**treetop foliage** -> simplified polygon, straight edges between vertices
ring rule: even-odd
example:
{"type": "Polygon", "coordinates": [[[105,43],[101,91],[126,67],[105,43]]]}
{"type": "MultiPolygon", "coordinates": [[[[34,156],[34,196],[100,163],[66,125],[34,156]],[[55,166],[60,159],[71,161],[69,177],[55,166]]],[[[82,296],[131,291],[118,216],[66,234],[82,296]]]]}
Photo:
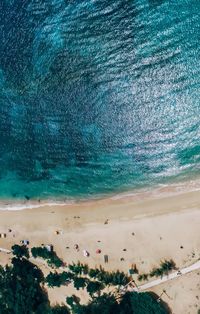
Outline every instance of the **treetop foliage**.
{"type": "MultiPolygon", "coordinates": [[[[80,263],[68,266],[69,271],[65,271],[61,273],[55,272],[50,272],[45,279],[39,267],[29,261],[29,255],[26,247],[15,245],[12,249],[15,256],[11,259],[11,264],[4,267],[0,266],[0,314],[166,314],[170,312],[160,303],[158,303],[154,297],[149,293],[127,292],[118,299],[113,293],[105,293],[104,288],[108,285],[122,285],[126,283],[129,278],[122,272],[106,272],[103,268],[97,269],[89,269],[89,267],[80,263]],[[80,304],[80,299],[74,295],[66,297],[66,303],[61,306],[57,305],[51,308],[47,293],[44,287],[45,282],[50,287],[59,287],[64,284],[72,283],[77,290],[82,289],[86,289],[90,296],[89,303],[84,305],[80,304]]],[[[32,253],[35,257],[39,256],[49,260],[52,256],[43,248],[33,248],[32,253]]],[[[164,271],[166,271],[175,265],[163,262],[162,266],[164,271]]]]}
{"type": "Polygon", "coordinates": [[[33,247],[31,250],[32,256],[35,258],[40,257],[46,260],[49,266],[56,266],[54,267],[58,268],[62,266],[63,266],[63,262],[57,255],[54,251],[48,251],[47,248],[43,247],[33,247]]]}

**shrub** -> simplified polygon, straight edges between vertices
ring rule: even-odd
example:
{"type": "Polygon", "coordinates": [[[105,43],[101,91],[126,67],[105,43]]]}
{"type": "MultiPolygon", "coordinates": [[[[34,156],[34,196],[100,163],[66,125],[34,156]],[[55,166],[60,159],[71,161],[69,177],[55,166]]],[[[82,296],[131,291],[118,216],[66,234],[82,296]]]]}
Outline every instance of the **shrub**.
{"type": "Polygon", "coordinates": [[[140,281],[144,280],[148,280],[148,274],[141,274],[139,275],[138,276],[138,280],[140,281]]]}

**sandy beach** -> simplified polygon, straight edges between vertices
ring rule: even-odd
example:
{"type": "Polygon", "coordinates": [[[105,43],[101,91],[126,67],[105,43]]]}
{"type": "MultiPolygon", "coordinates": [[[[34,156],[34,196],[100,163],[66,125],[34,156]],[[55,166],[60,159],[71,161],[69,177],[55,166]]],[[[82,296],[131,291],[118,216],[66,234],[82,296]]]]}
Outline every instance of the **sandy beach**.
{"type": "MultiPolygon", "coordinates": [[[[114,197],[107,199],[64,205],[57,206],[55,205],[32,208],[16,211],[0,210],[0,232],[5,232],[8,236],[4,239],[0,239],[0,247],[10,249],[14,243],[18,243],[23,239],[29,239],[31,247],[49,243],[53,244],[56,252],[66,263],[80,261],[88,264],[93,267],[101,265],[108,270],[123,270],[127,273],[132,264],[136,264],[140,273],[149,272],[154,266],[158,266],[161,260],[168,259],[173,259],[178,269],[191,264],[200,258],[200,194],[198,190],[194,191],[174,193],[165,189],[164,193],[121,197],[114,197]],[[91,256],[83,257],[83,249],[87,249],[91,256]],[[74,244],[78,244],[80,249],[78,253],[74,248],[74,244]],[[108,263],[104,264],[104,255],[108,255],[108,263]],[[101,249],[101,254],[96,254],[97,249],[101,249]],[[12,228],[12,232],[7,231],[12,228]]],[[[183,305],[182,300],[184,300],[184,313],[196,314],[200,301],[199,289],[200,277],[197,272],[165,284],[150,290],[160,294],[163,288],[171,293],[171,298],[163,296],[175,314],[183,313],[183,305]]],[[[67,294],[67,289],[50,291],[51,302],[64,302],[67,294]]],[[[9,261],[10,255],[1,251],[0,256],[1,265],[9,261]]]]}

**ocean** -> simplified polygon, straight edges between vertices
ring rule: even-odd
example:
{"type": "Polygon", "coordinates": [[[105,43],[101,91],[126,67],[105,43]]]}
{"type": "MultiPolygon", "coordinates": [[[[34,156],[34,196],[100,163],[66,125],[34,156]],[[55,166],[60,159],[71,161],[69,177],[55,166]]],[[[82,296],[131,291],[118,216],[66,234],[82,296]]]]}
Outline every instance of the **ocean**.
{"type": "Polygon", "coordinates": [[[200,1],[193,0],[37,0],[2,0],[0,4],[0,199],[88,199],[128,191],[136,191],[199,177],[200,171],[200,1]]]}

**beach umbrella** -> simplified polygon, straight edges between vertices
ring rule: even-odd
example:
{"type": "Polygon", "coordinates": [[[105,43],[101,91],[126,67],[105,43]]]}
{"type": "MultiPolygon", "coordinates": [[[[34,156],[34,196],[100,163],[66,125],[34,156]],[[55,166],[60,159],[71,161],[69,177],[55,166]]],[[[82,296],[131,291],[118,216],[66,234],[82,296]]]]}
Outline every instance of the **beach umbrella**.
{"type": "Polygon", "coordinates": [[[99,250],[98,248],[96,251],[97,254],[100,254],[101,252],[100,248],[99,250]]]}

